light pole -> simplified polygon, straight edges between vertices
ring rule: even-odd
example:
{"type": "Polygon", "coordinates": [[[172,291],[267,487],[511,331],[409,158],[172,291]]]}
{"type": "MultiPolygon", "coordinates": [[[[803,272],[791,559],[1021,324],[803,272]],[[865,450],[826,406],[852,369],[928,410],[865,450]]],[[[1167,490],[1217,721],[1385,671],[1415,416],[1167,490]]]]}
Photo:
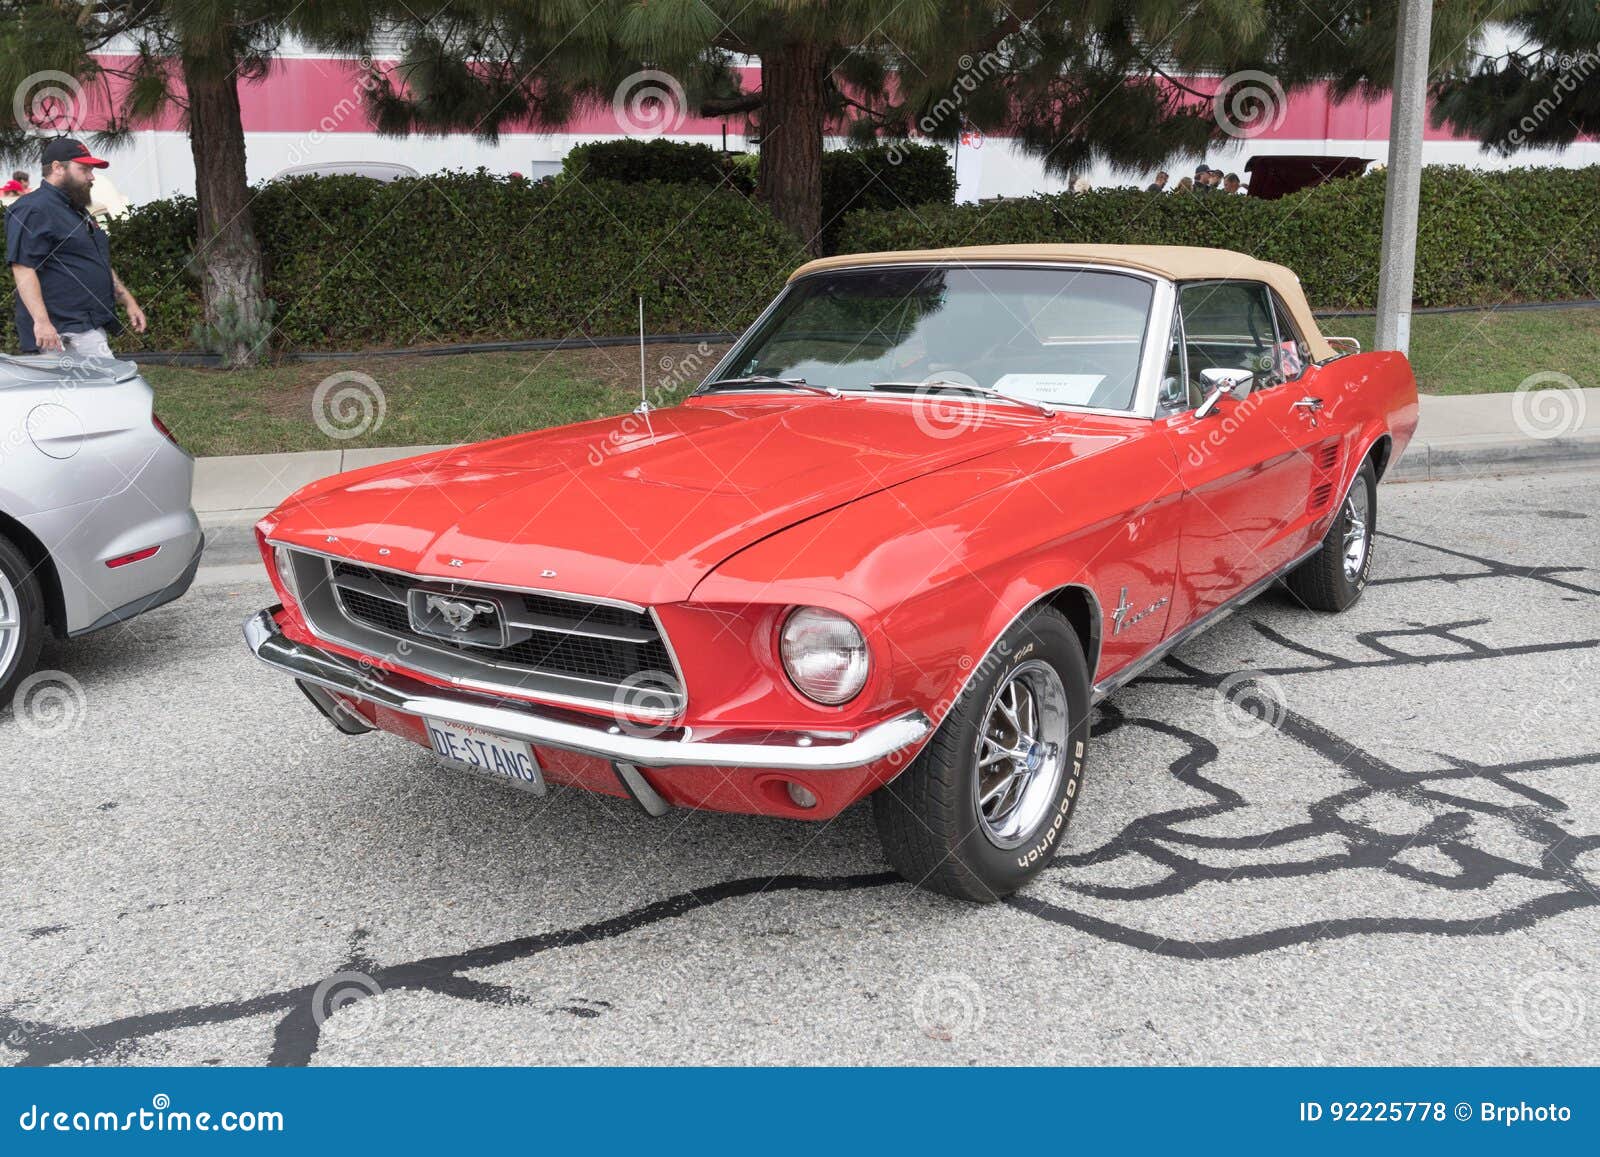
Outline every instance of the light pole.
{"type": "Polygon", "coordinates": [[[1428,72],[1432,0],[1400,0],[1380,262],[1375,349],[1408,352],[1409,344],[1428,72]]]}

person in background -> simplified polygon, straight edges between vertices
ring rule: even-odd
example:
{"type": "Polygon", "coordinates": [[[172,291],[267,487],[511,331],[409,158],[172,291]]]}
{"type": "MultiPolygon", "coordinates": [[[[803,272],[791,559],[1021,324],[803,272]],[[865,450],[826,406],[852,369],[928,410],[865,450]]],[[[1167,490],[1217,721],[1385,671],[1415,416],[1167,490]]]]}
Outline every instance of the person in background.
{"type": "Polygon", "coordinates": [[[1225,175],[1223,186],[1223,192],[1230,194],[1243,194],[1245,190],[1238,175],[1231,172],[1225,175]]]}
{"type": "Polygon", "coordinates": [[[1153,193],[1163,192],[1169,179],[1169,174],[1165,171],[1158,171],[1154,180],[1146,187],[1146,192],[1153,193]]]}
{"type": "Polygon", "coordinates": [[[1176,188],[1176,192],[1191,192],[1196,188],[1194,180],[1189,177],[1184,177],[1179,182],[1176,188]]]}
{"type": "Polygon", "coordinates": [[[25,171],[18,170],[13,172],[11,179],[0,186],[0,204],[9,205],[16,199],[30,191],[30,178],[25,171]]]}
{"type": "Polygon", "coordinates": [[[111,266],[108,236],[88,213],[95,171],[109,163],[93,156],[79,140],[57,137],[44,148],[41,186],[12,205],[5,214],[7,259],[16,283],[16,324],[22,353],[66,351],[82,357],[112,358],[107,336],[120,332],[115,303],[124,305],[131,329],[142,334],[147,320],[136,298],[127,290],[111,266]]]}
{"type": "Polygon", "coordinates": [[[1201,163],[1196,169],[1193,176],[1192,187],[1197,191],[1203,191],[1209,189],[1209,166],[1201,163]]]}

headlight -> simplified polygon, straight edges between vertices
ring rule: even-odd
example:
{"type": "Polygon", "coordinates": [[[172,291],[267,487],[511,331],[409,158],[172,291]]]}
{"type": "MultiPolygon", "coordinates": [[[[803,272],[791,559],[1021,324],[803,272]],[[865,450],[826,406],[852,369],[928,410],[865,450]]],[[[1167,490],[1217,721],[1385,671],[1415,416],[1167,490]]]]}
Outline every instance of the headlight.
{"type": "Polygon", "coordinates": [[[851,620],[833,612],[815,607],[803,607],[793,612],[784,624],[781,636],[781,656],[788,675],[798,689],[808,697],[823,704],[834,705],[844,703],[860,692],[866,681],[869,669],[868,651],[861,631],[851,620]]]}
{"type": "Polygon", "coordinates": [[[300,603],[300,594],[297,587],[292,550],[277,544],[273,549],[273,562],[280,582],[295,602],[300,603]]]}

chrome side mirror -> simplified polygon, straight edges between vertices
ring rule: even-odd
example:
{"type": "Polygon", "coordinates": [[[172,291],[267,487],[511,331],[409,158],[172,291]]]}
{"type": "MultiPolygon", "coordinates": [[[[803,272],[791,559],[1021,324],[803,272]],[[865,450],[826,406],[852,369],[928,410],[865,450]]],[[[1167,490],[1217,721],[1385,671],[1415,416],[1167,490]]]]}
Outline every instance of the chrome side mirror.
{"type": "Polygon", "coordinates": [[[1204,419],[1215,411],[1222,398],[1230,396],[1241,383],[1249,380],[1248,376],[1242,377],[1227,377],[1223,372],[1212,369],[1202,370],[1202,376],[1212,384],[1212,388],[1194,412],[1196,419],[1204,419]]]}
{"type": "Polygon", "coordinates": [[[1353,337],[1325,337],[1325,342],[1340,355],[1361,353],[1361,346],[1359,340],[1353,337]]]}

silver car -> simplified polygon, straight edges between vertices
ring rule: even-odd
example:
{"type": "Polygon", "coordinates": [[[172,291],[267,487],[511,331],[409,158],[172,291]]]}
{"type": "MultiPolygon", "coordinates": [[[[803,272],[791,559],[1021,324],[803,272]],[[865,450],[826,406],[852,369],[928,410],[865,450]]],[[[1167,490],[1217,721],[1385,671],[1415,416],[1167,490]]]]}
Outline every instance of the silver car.
{"type": "Polygon", "coordinates": [[[154,415],[152,390],[131,362],[55,355],[0,357],[0,705],[6,704],[35,665],[46,632],[73,638],[114,624],[181,596],[193,581],[204,540],[191,501],[194,462],[154,415]]]}

